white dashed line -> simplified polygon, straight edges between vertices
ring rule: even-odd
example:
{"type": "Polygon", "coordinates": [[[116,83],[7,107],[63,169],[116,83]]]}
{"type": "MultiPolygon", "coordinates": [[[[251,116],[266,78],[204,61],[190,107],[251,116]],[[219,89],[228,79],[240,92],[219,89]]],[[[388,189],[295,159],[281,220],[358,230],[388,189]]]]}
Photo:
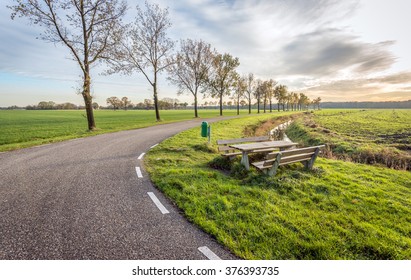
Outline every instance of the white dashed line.
{"type": "Polygon", "coordinates": [[[150,147],[150,149],[151,149],[159,145],[159,143],[156,144],[150,147]]]}
{"type": "Polygon", "coordinates": [[[164,206],[158,199],[155,195],[154,193],[150,192],[146,193],[148,194],[154,203],[158,208],[160,210],[162,214],[168,214],[169,212],[164,206]]]}
{"type": "Polygon", "coordinates": [[[144,157],[145,153],[142,153],[138,158],[138,160],[140,160],[144,157]]]}
{"type": "Polygon", "coordinates": [[[138,178],[143,178],[143,177],[140,167],[136,167],[136,171],[138,178]]]}
{"type": "Polygon", "coordinates": [[[221,258],[220,258],[213,252],[207,247],[205,246],[201,247],[199,247],[198,250],[202,253],[210,260],[221,260],[221,258]]]}

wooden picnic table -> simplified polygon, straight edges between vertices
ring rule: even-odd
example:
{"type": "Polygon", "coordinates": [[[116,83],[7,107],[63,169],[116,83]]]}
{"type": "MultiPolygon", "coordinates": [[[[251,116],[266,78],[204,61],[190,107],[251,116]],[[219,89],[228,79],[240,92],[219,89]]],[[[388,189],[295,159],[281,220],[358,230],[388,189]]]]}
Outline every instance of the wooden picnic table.
{"type": "Polygon", "coordinates": [[[266,142],[261,142],[251,143],[239,144],[229,145],[229,147],[240,150],[242,152],[242,156],[241,163],[245,166],[246,170],[249,170],[250,166],[249,161],[249,156],[248,158],[249,153],[267,152],[271,152],[275,150],[281,150],[292,147],[297,145],[297,143],[290,142],[286,141],[268,141],[266,142]]]}

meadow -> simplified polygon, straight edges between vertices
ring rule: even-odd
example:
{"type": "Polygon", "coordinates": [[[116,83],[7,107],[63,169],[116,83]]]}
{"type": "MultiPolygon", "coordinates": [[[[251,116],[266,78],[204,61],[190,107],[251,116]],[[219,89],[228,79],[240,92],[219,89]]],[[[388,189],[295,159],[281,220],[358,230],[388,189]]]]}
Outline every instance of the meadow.
{"type": "Polygon", "coordinates": [[[323,158],[317,160],[312,171],[306,171],[300,163],[280,168],[280,172],[274,177],[268,177],[252,168],[248,173],[239,162],[239,158],[231,162],[221,157],[217,151],[215,140],[241,137],[257,131],[268,122],[275,123],[278,118],[285,119],[278,113],[274,115],[266,115],[218,122],[212,125],[213,136],[211,145],[205,139],[200,137],[199,129],[194,129],[183,132],[165,141],[149,152],[145,159],[145,164],[155,185],[175,202],[188,219],[213,236],[237,255],[246,259],[411,259],[411,173],[383,167],[323,158]]]}
{"type": "Polygon", "coordinates": [[[318,143],[325,143],[329,147],[328,156],[331,158],[350,160],[355,162],[371,164],[380,164],[392,168],[406,170],[411,170],[411,110],[324,110],[322,111],[316,111],[310,114],[305,114],[301,117],[288,129],[287,134],[297,139],[306,145],[310,145],[318,143]]]}
{"type": "MultiPolygon", "coordinates": [[[[162,122],[156,122],[154,111],[142,110],[137,111],[133,110],[129,111],[119,110],[115,111],[103,110],[96,110],[95,115],[97,130],[92,132],[87,131],[87,122],[84,111],[80,110],[40,110],[36,111],[16,110],[0,110],[0,152],[56,142],[75,138],[84,137],[111,132],[134,129],[173,122],[193,119],[194,113],[192,110],[177,110],[161,111],[162,122]]],[[[199,110],[200,117],[205,118],[217,117],[219,114],[219,110],[199,110]]],[[[229,116],[236,115],[236,110],[224,110],[224,115],[229,116]]],[[[243,115],[249,113],[244,110],[240,112],[243,115]]]]}

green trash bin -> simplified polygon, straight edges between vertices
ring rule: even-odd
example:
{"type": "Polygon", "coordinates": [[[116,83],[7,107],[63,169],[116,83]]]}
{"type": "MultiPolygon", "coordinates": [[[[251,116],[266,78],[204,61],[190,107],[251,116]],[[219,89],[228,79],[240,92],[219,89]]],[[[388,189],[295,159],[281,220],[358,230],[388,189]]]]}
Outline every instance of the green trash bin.
{"type": "Polygon", "coordinates": [[[204,121],[203,123],[202,121],[201,128],[201,136],[203,137],[207,137],[208,135],[208,123],[204,121]]]}

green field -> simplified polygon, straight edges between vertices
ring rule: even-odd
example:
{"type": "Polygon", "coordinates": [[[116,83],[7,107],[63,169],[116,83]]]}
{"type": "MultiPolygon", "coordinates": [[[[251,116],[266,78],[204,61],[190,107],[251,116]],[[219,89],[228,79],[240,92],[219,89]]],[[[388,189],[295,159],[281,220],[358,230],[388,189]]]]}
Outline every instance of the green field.
{"type": "Polygon", "coordinates": [[[287,134],[292,137],[307,145],[322,143],[326,143],[330,149],[329,157],[333,158],[351,160],[355,162],[371,164],[381,164],[391,168],[406,170],[411,170],[411,110],[324,110],[304,115],[288,129],[287,134]]]}
{"type": "MultiPolygon", "coordinates": [[[[145,110],[139,111],[124,111],[120,110],[116,111],[100,110],[95,110],[95,117],[98,130],[94,132],[87,132],[87,122],[84,111],[76,110],[64,111],[60,110],[40,111],[12,110],[0,110],[0,151],[5,151],[49,143],[110,132],[140,128],[160,124],[193,119],[194,113],[190,110],[172,110],[160,112],[163,121],[160,123],[156,122],[154,111],[149,111],[145,110]]],[[[199,113],[202,118],[216,117],[220,114],[218,110],[200,110],[199,113]]],[[[237,114],[235,110],[224,110],[224,115],[228,116],[237,114]]],[[[247,111],[241,111],[241,114],[245,115],[247,111]]]]}
{"type": "Polygon", "coordinates": [[[149,152],[145,160],[146,166],[155,185],[174,201],[190,220],[210,234],[240,257],[249,259],[411,259],[411,173],[382,167],[322,158],[317,160],[313,171],[306,171],[300,163],[281,168],[276,177],[267,177],[253,169],[249,172],[244,170],[237,159],[233,162],[226,161],[218,154],[215,139],[236,138],[257,130],[257,126],[262,126],[269,116],[263,116],[219,122],[212,126],[213,140],[211,145],[207,145],[206,140],[199,135],[199,129],[189,130],[165,141],[149,152]]]}

